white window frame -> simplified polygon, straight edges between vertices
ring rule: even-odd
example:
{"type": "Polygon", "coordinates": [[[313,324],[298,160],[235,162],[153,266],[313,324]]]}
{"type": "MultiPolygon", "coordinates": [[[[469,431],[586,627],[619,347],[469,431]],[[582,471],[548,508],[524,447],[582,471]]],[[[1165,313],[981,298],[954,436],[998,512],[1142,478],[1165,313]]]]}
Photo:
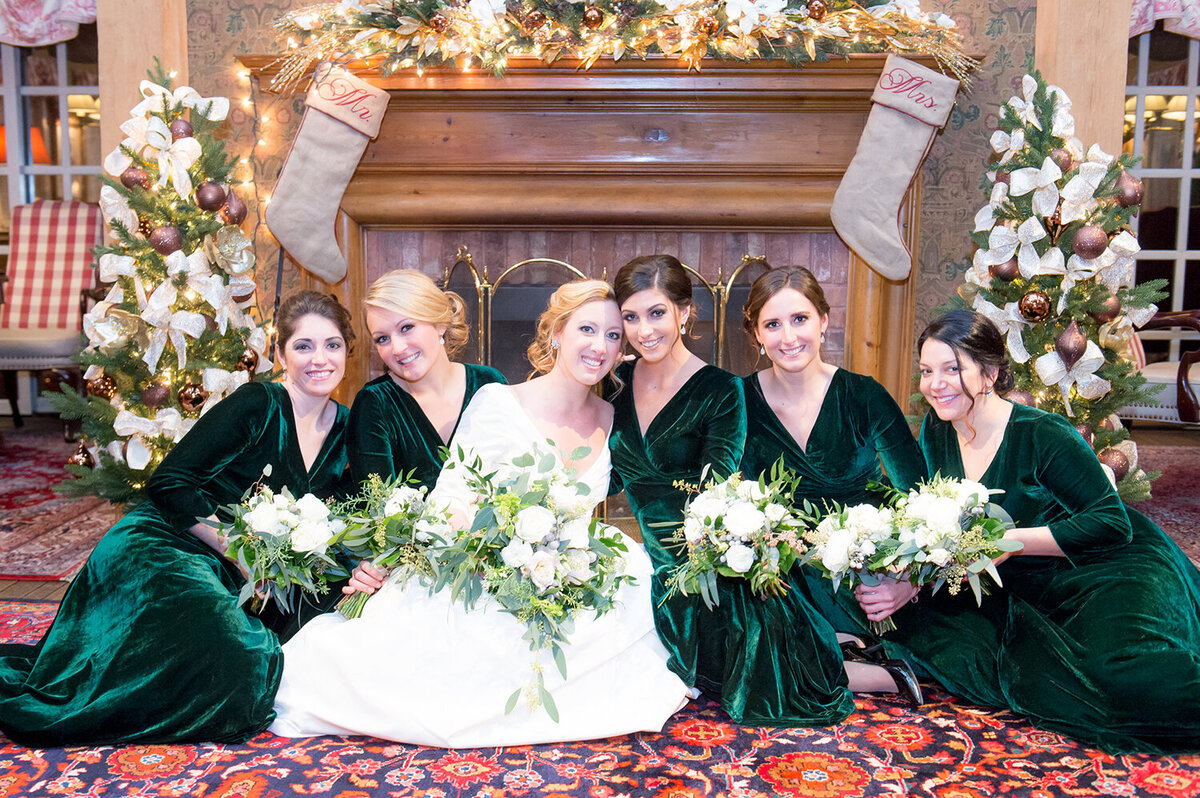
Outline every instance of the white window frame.
{"type": "MultiPolygon", "coordinates": [[[[1143,158],[1145,141],[1146,97],[1164,95],[1182,96],[1187,98],[1185,107],[1192,113],[1184,119],[1181,163],[1179,167],[1163,168],[1147,168],[1140,166],[1131,171],[1141,178],[1173,178],[1179,181],[1177,225],[1175,233],[1176,247],[1171,249],[1143,249],[1138,256],[1139,260],[1173,261],[1173,269],[1170,277],[1171,307],[1160,309],[1177,311],[1187,309],[1182,307],[1188,260],[1200,262],[1200,249],[1187,249],[1189,217],[1192,204],[1192,180],[1200,180],[1200,168],[1193,166],[1196,122],[1200,115],[1197,100],[1200,90],[1198,75],[1200,68],[1200,41],[1189,39],[1188,46],[1186,85],[1147,85],[1151,31],[1138,36],[1136,40],[1138,50],[1136,82],[1126,86],[1126,99],[1136,98],[1136,109],[1134,113],[1133,154],[1143,158]]],[[[1200,340],[1200,336],[1189,330],[1174,329],[1139,332],[1145,340],[1169,340],[1169,360],[1179,360],[1182,340],[1200,340]]],[[[1200,274],[1193,274],[1193,279],[1200,279],[1200,274]]],[[[1135,231],[1139,220],[1135,217],[1135,231]]],[[[1200,271],[1198,264],[1193,271],[1200,271]]]]}

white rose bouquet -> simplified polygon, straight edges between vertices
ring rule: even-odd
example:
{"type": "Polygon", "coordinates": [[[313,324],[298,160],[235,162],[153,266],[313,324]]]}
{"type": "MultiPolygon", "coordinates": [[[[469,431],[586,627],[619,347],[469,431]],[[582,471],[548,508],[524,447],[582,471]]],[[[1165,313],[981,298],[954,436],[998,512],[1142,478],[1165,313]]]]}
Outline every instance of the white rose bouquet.
{"type": "MultiPolygon", "coordinates": [[[[386,569],[403,569],[402,578],[417,575],[432,578],[433,569],[429,559],[432,545],[445,542],[452,532],[446,512],[427,505],[425,487],[413,488],[411,474],[385,480],[373,473],[363,484],[359,493],[338,505],[335,511],[345,519],[346,526],[337,543],[351,557],[361,560],[370,560],[373,566],[386,569]]],[[[341,600],[337,606],[339,613],[348,618],[359,618],[371,594],[356,592],[341,600]]]]}
{"type": "MultiPolygon", "coordinates": [[[[449,544],[439,548],[434,559],[435,590],[445,587],[470,610],[486,592],[500,607],[527,625],[526,638],[533,653],[548,649],[562,675],[566,677],[565,645],[579,612],[592,611],[599,615],[612,608],[618,587],[633,578],[625,573],[622,553],[629,550],[623,533],[590,517],[594,502],[587,485],[576,481],[574,473],[559,466],[554,454],[535,451],[519,456],[499,472],[484,474],[479,458],[470,463],[460,447],[456,457],[447,458],[445,468],[466,468],[468,485],[480,499],[471,529],[459,532],[449,544]]],[[[535,659],[534,678],[527,688],[515,691],[507,701],[506,712],[511,712],[524,692],[530,707],[542,706],[556,722],[559,714],[535,659]]],[[[584,458],[589,451],[582,447],[571,454],[572,461],[584,458]]]]}
{"type": "MultiPolygon", "coordinates": [[[[323,593],[329,581],[346,576],[348,572],[327,553],[343,529],[343,523],[322,500],[311,494],[295,499],[286,487],[276,493],[266,486],[257,483],[247,491],[240,503],[222,508],[233,520],[221,524],[219,533],[227,543],[227,555],[239,564],[248,579],[238,597],[239,606],[256,597],[262,602],[273,600],[284,612],[292,612],[293,586],[313,595],[323,593]]],[[[263,476],[270,474],[269,465],[263,476]]]]}
{"type": "Polygon", "coordinates": [[[699,594],[710,609],[719,604],[717,576],[749,580],[752,592],[763,598],[783,595],[787,589],[784,577],[804,552],[803,534],[809,517],[791,510],[792,496],[798,478],[786,470],[780,461],[771,469],[769,481],[764,474],[755,482],[736,473],[724,481],[710,480],[704,488],[680,482],[675,485],[695,494],[685,506],[683,526],[675,532],[674,540],[686,553],[686,558],[670,575],[667,594],[699,594]]]}

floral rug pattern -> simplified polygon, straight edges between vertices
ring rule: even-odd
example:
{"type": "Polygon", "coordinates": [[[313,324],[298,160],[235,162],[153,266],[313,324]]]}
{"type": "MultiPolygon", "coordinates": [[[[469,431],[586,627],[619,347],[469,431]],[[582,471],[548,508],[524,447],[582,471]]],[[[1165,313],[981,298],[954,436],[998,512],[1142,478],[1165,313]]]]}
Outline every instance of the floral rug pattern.
{"type": "MultiPolygon", "coordinates": [[[[502,748],[450,750],[403,745],[367,738],[316,737],[293,740],[263,733],[243,745],[152,745],[37,750],[0,740],[0,798],[32,796],[106,796],[234,798],[288,798],[292,796],[432,798],[502,798],[533,795],[561,798],[699,798],[853,798],[857,796],[939,796],[943,798],[1094,796],[1193,798],[1200,796],[1200,757],[1110,756],[1055,734],[1036,730],[1010,713],[967,705],[930,686],[926,705],[917,713],[895,698],[858,697],[858,711],[839,726],[811,729],[771,729],[733,725],[716,703],[701,698],[675,716],[661,734],[643,734],[588,742],[502,748]]],[[[52,619],[54,602],[4,602],[0,602],[0,643],[35,641],[52,619]]]]}

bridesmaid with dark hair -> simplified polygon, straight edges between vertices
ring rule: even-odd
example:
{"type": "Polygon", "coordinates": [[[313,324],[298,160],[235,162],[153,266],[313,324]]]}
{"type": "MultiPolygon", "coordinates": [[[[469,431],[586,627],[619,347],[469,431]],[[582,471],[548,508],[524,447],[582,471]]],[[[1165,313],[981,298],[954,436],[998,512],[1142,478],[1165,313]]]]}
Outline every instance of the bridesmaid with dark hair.
{"type": "Polygon", "coordinates": [[[283,666],[279,637],[265,622],[237,605],[238,592],[246,580],[236,564],[225,556],[226,545],[216,529],[218,507],[238,502],[247,488],[260,481],[276,491],[286,487],[297,497],[310,492],[324,499],[334,493],[346,467],[345,433],[347,410],[330,398],[344,374],[348,344],[353,336],[349,314],[332,296],[303,291],[285,300],[276,317],[279,341],[276,355],[285,375],[279,383],[251,382],[237,389],[206,413],[163,460],[146,485],[149,499],[128,513],[103,537],[64,597],[53,625],[37,645],[0,647],[0,729],[13,740],[30,746],[103,745],[143,742],[241,742],[266,729],[274,718],[273,703],[283,666]]]}
{"type": "Polygon", "coordinates": [[[976,481],[1005,492],[994,498],[1017,523],[1005,536],[1024,543],[1021,552],[996,559],[1003,583],[977,606],[969,590],[952,597],[943,591],[895,613],[897,629],[884,639],[889,651],[909,657],[954,693],[981,704],[1011,708],[1041,726],[1113,752],[1175,753],[1200,751],[1200,573],[1173,541],[1140,513],[1124,505],[1090,448],[1065,417],[1009,402],[1000,396],[1013,385],[1003,338],[991,321],[972,311],[954,311],[932,322],[918,339],[922,392],[934,410],[926,418],[919,439],[930,471],[976,481]]]}
{"type": "MultiPolygon", "coordinates": [[[[877,381],[824,362],[821,351],[829,321],[829,306],[819,283],[807,268],[787,266],[765,272],[753,283],[743,310],[743,327],[771,366],[742,379],[747,413],[747,436],[741,471],[749,478],[756,478],[782,457],[784,466],[801,477],[795,496],[821,506],[830,501],[843,504],[878,503],[881,497],[868,490],[868,483],[889,479],[894,486],[905,491],[926,475],[923,457],[898,405],[877,381]]],[[[845,695],[847,682],[853,692],[893,692],[902,687],[914,704],[921,704],[921,691],[914,674],[903,661],[867,662],[848,634],[844,639],[846,652],[853,661],[844,663],[834,629],[844,633],[865,631],[864,619],[881,619],[915,596],[916,590],[909,583],[893,581],[867,595],[861,610],[847,590],[835,595],[830,582],[808,567],[795,570],[792,602],[811,628],[809,660],[821,666],[806,669],[808,691],[815,696],[845,695]]]]}

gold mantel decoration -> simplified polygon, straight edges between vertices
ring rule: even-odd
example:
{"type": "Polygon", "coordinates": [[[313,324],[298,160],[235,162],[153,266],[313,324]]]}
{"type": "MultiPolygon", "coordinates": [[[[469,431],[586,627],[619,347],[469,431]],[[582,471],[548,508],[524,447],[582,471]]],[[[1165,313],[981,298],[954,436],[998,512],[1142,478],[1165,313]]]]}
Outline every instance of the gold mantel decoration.
{"type": "Polygon", "coordinates": [[[347,0],[295,9],[275,22],[286,50],[271,88],[287,92],[305,78],[317,61],[330,60],[350,67],[355,63],[377,68],[380,74],[450,62],[468,70],[475,64],[502,75],[510,57],[537,58],[548,64],[560,59],[575,59],[585,70],[604,57],[646,56],[655,53],[677,58],[686,68],[699,69],[703,58],[727,60],[780,59],[796,65],[854,53],[891,53],[930,56],[964,83],[979,62],[964,54],[954,21],[948,15],[923,13],[917,0],[867,0],[865,6],[846,0],[766,0],[588,0],[581,2],[542,0],[393,0],[375,3],[347,0]]]}

